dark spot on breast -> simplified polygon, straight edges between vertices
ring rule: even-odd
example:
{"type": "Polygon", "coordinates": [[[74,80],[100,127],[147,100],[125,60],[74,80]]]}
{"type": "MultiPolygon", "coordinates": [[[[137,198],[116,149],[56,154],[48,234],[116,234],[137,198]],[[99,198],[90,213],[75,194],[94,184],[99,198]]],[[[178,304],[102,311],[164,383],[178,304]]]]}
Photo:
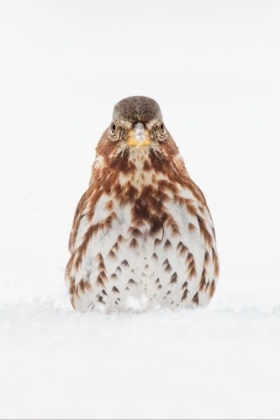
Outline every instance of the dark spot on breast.
{"type": "Polygon", "coordinates": [[[98,253],[96,257],[98,260],[103,262],[104,261],[103,257],[101,253],[98,253]]]}
{"type": "Polygon", "coordinates": [[[169,272],[173,269],[171,269],[171,264],[170,266],[169,262],[167,258],[163,263],[164,266],[165,264],[165,270],[163,271],[169,272]]]}
{"type": "Polygon", "coordinates": [[[136,228],[135,227],[132,231],[132,236],[136,238],[139,238],[143,236],[142,232],[138,229],[136,228]]]}
{"type": "Polygon", "coordinates": [[[198,305],[199,305],[199,296],[198,292],[196,292],[192,299],[192,302],[198,305]]]}
{"type": "Polygon", "coordinates": [[[98,269],[101,270],[105,270],[105,267],[104,262],[100,262],[98,266],[98,269]]]}
{"type": "Polygon", "coordinates": [[[176,249],[176,250],[180,251],[183,246],[184,246],[182,242],[180,241],[177,246],[176,249]]]}
{"type": "Polygon", "coordinates": [[[103,288],[104,287],[105,287],[104,283],[101,277],[99,276],[98,275],[96,282],[97,285],[103,288]]]}
{"type": "Polygon", "coordinates": [[[218,277],[219,275],[219,263],[217,254],[213,246],[212,249],[212,258],[214,265],[214,273],[215,277],[218,277]]]}
{"type": "Polygon", "coordinates": [[[191,269],[190,269],[188,278],[191,279],[196,276],[197,273],[196,272],[195,267],[191,267],[191,269]]]}
{"type": "Polygon", "coordinates": [[[132,279],[130,279],[127,284],[132,285],[137,285],[137,282],[132,279]]]}
{"type": "Polygon", "coordinates": [[[215,291],[215,280],[212,280],[210,287],[209,294],[210,298],[212,298],[215,291]]]}
{"type": "Polygon", "coordinates": [[[189,223],[188,226],[189,231],[192,232],[196,230],[196,226],[191,223],[189,223]]]}
{"type": "Polygon", "coordinates": [[[183,293],[181,300],[182,301],[186,300],[187,298],[188,293],[188,289],[186,288],[183,293]]]}
{"type": "Polygon", "coordinates": [[[128,267],[129,265],[127,261],[128,260],[123,260],[121,263],[122,266],[128,267]]]}
{"type": "Polygon", "coordinates": [[[204,218],[197,214],[196,216],[197,218],[200,231],[202,237],[203,237],[206,244],[206,245],[211,246],[212,242],[212,236],[209,232],[207,228],[207,226],[206,222],[204,218]]]}
{"type": "Polygon", "coordinates": [[[117,251],[119,250],[119,244],[117,243],[115,243],[113,247],[114,250],[117,251]]]}
{"type": "Polygon", "coordinates": [[[187,288],[188,284],[188,283],[189,282],[185,281],[182,286],[182,288],[181,286],[182,290],[186,288],[187,288]]]}
{"type": "Polygon", "coordinates": [[[170,284],[174,284],[177,283],[177,279],[178,277],[177,273],[173,273],[173,274],[170,279],[170,284]]]}
{"type": "Polygon", "coordinates": [[[170,248],[171,246],[171,242],[168,240],[167,239],[164,245],[164,250],[166,250],[170,248]]]}
{"type": "Polygon", "coordinates": [[[166,272],[170,272],[172,269],[170,265],[171,264],[167,264],[164,271],[166,272]]]}
{"type": "Polygon", "coordinates": [[[186,263],[188,263],[188,269],[189,273],[188,278],[191,279],[197,275],[196,271],[196,267],[194,257],[192,253],[189,253],[187,258],[186,259],[186,263]]]}
{"type": "Polygon", "coordinates": [[[79,284],[79,287],[82,292],[84,292],[85,287],[84,286],[84,280],[82,279],[79,284]]]}
{"type": "Polygon", "coordinates": [[[199,285],[199,290],[200,292],[203,291],[206,285],[206,271],[204,268],[201,275],[201,277],[199,285]]]}
{"type": "Polygon", "coordinates": [[[180,255],[183,256],[187,255],[188,251],[188,248],[184,245],[183,244],[180,251],[180,255]]]}
{"type": "Polygon", "coordinates": [[[105,304],[105,303],[102,296],[98,296],[97,300],[99,300],[97,301],[103,304],[105,304]]]}
{"type": "Polygon", "coordinates": [[[102,279],[104,281],[108,280],[107,279],[107,277],[104,271],[101,271],[99,274],[99,275],[102,279]]]}
{"type": "Polygon", "coordinates": [[[166,226],[170,228],[171,234],[172,236],[176,236],[180,235],[180,231],[178,225],[173,218],[174,217],[169,217],[166,223],[166,226]]]}
{"type": "Polygon", "coordinates": [[[112,250],[108,253],[108,257],[113,258],[111,259],[116,259],[116,256],[113,250],[112,250]]]}
{"type": "Polygon", "coordinates": [[[131,248],[135,248],[138,247],[138,243],[136,239],[134,238],[133,238],[130,243],[129,245],[131,248]]]}
{"type": "Polygon", "coordinates": [[[197,212],[197,207],[195,205],[194,200],[190,199],[185,199],[185,203],[187,210],[187,211],[190,215],[195,216],[197,212]]]}
{"type": "Polygon", "coordinates": [[[124,239],[122,235],[119,235],[117,239],[118,242],[120,243],[124,241],[124,239]]]}

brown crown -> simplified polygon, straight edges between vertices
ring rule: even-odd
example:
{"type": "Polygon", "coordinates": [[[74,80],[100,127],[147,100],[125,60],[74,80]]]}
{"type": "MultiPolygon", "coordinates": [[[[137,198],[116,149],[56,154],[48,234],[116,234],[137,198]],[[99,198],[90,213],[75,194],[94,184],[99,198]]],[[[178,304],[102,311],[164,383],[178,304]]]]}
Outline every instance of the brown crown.
{"type": "Polygon", "coordinates": [[[116,104],[113,111],[113,119],[118,121],[122,119],[130,122],[134,124],[138,122],[145,124],[154,119],[162,120],[162,116],[160,108],[156,101],[151,98],[146,97],[142,96],[133,96],[131,97],[125,98],[116,104]]]}

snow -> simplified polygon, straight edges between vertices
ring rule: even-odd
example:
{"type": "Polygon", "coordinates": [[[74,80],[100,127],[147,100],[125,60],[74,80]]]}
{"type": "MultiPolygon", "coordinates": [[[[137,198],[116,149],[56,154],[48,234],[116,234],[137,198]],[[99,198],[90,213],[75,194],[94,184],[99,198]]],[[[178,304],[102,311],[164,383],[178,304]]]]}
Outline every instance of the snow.
{"type": "Polygon", "coordinates": [[[0,8],[0,189],[1,193],[0,244],[0,418],[279,418],[280,360],[280,260],[279,255],[280,215],[279,181],[280,177],[279,30],[278,18],[280,6],[278,1],[238,2],[171,1],[142,1],[141,6],[122,0],[117,2],[57,1],[2,2],[0,8]],[[159,101],[166,126],[178,144],[190,174],[205,193],[215,223],[221,267],[221,275],[215,296],[208,308],[175,312],[159,309],[142,313],[106,314],[95,313],[79,314],[72,309],[64,286],[64,270],[68,258],[67,241],[75,206],[88,184],[97,141],[111,121],[113,105],[129,95],[147,95],[159,101]],[[143,26],[135,25],[135,12],[143,26]]]}
{"type": "Polygon", "coordinates": [[[217,303],[206,309],[174,312],[160,310],[142,314],[113,314],[105,316],[97,313],[80,314],[60,303],[49,300],[1,306],[1,352],[7,356],[0,378],[2,402],[1,415],[10,418],[196,418],[269,418],[276,417],[279,412],[279,360],[280,306],[248,305],[237,310],[234,302],[217,303]]]}

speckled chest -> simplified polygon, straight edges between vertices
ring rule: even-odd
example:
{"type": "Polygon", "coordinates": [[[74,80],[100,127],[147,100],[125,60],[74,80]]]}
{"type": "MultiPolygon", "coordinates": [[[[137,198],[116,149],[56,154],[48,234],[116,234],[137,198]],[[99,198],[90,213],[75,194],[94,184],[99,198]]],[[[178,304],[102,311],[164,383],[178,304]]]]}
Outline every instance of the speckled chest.
{"type": "MultiPolygon", "coordinates": [[[[168,204],[168,209],[160,214],[139,215],[141,222],[137,224],[133,217],[133,210],[130,205],[121,206],[117,199],[113,205],[115,216],[110,227],[99,232],[92,239],[88,257],[88,279],[96,293],[94,299],[98,306],[105,304],[110,307],[118,306],[123,309],[136,308],[140,305],[141,309],[158,305],[175,306],[186,305],[187,300],[193,298],[203,267],[203,260],[205,252],[205,245],[200,239],[196,229],[190,232],[187,227],[191,222],[195,223],[192,217],[175,201],[168,204]]],[[[146,211],[146,202],[142,202],[142,211],[146,211]]]]}
{"type": "MultiPolygon", "coordinates": [[[[75,250],[73,254],[68,275],[73,306],[77,309],[83,311],[94,308],[110,310],[145,309],[158,305],[171,307],[201,305],[205,307],[213,295],[218,269],[213,223],[203,196],[189,178],[185,176],[183,184],[174,180],[171,182],[168,175],[152,167],[145,153],[132,157],[127,169],[131,172],[120,172],[112,185],[103,181],[93,185],[80,218],[79,224],[75,238],[75,250]]],[[[97,166],[102,163],[97,160],[97,166]]]]}

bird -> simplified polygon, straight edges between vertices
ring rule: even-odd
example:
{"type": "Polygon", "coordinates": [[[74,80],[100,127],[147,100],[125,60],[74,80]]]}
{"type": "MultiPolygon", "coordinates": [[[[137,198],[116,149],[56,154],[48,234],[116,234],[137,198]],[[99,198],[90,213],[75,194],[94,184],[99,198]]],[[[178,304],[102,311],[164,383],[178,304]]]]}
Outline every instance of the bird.
{"type": "Polygon", "coordinates": [[[160,107],[154,99],[143,96],[133,96],[122,99],[114,106],[112,121],[97,144],[95,159],[93,164],[88,188],[82,196],[76,208],[69,241],[70,258],[66,267],[65,279],[73,309],[83,312],[97,310],[106,313],[127,311],[137,312],[166,307],[170,309],[204,307],[208,305],[215,292],[219,275],[219,262],[214,225],[204,194],[190,177],[176,144],[164,123],[160,107]]]}

